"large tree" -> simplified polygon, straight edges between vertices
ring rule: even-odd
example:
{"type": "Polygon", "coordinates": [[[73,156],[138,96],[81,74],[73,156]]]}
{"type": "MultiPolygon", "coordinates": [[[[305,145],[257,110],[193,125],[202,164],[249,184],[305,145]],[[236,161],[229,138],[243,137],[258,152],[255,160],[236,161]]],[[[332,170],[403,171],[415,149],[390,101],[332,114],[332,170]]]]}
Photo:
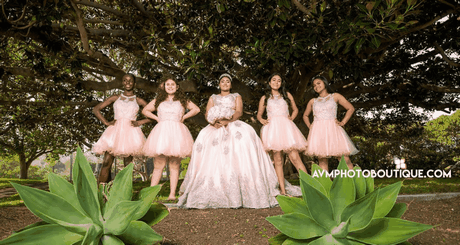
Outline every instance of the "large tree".
{"type": "MultiPolygon", "coordinates": [[[[348,98],[358,110],[358,115],[364,115],[367,111],[394,109],[396,115],[411,114],[410,107],[415,106],[430,110],[453,110],[460,107],[459,36],[460,4],[453,0],[422,1],[412,0],[361,1],[290,0],[212,0],[193,1],[137,0],[124,1],[104,0],[3,0],[0,21],[0,62],[1,92],[0,105],[6,111],[14,112],[17,108],[46,106],[54,116],[75,117],[73,113],[61,114],[67,110],[73,111],[91,107],[103,97],[101,93],[120,87],[123,74],[128,71],[137,74],[138,91],[147,100],[151,99],[158,85],[157,80],[165,72],[173,73],[184,81],[180,84],[202,106],[209,94],[216,92],[216,79],[222,71],[235,75],[233,86],[244,98],[246,116],[254,115],[268,75],[273,72],[281,72],[288,82],[288,89],[294,96],[302,110],[313,95],[308,85],[313,75],[322,74],[332,79],[332,87],[348,98]]],[[[88,143],[94,141],[101,129],[100,124],[91,134],[81,130],[78,134],[86,136],[80,141],[88,143]]],[[[82,119],[92,120],[88,109],[82,119]]],[[[11,121],[9,128],[21,121],[11,121]]],[[[9,120],[2,112],[2,120],[9,120]]],[[[34,114],[28,120],[36,120],[34,114]]],[[[303,129],[298,116],[297,121],[303,129]]]]}

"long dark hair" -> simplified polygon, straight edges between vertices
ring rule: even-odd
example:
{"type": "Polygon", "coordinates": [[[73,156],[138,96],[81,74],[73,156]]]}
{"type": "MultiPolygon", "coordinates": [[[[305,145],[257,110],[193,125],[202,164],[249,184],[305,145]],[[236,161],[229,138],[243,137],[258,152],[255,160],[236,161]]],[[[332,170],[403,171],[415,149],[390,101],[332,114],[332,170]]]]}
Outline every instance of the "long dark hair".
{"type": "MultiPolygon", "coordinates": [[[[319,75],[320,76],[316,76],[311,79],[311,84],[312,88],[314,86],[313,81],[317,79],[322,80],[325,86],[327,92],[332,94],[333,92],[334,94],[334,91],[329,84],[329,83],[326,77],[319,75]]],[[[316,91],[312,90],[316,93],[317,95],[316,91]]]]}
{"type": "Polygon", "coordinates": [[[175,82],[177,86],[179,86],[174,95],[173,101],[180,101],[181,104],[184,108],[185,110],[188,100],[185,95],[185,94],[181,89],[181,88],[175,79],[172,75],[167,74],[162,77],[160,81],[160,84],[157,90],[157,94],[155,104],[155,108],[157,108],[157,110],[161,102],[165,101],[167,99],[168,95],[166,91],[165,90],[165,83],[167,80],[171,80],[175,82]]]}
{"type": "Polygon", "coordinates": [[[269,98],[272,96],[272,89],[270,85],[270,83],[271,79],[275,76],[279,76],[281,79],[281,85],[278,91],[279,91],[284,100],[287,102],[288,106],[289,109],[291,105],[291,101],[289,100],[285,86],[285,81],[282,75],[278,73],[273,73],[268,79],[267,85],[265,91],[265,101],[264,105],[266,106],[269,98]]]}

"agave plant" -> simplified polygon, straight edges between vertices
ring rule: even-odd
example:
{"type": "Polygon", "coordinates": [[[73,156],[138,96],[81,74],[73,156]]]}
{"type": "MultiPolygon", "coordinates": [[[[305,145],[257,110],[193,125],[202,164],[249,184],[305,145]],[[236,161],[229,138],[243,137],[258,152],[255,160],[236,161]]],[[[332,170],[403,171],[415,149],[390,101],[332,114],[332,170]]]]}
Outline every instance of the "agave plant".
{"type": "MultiPolygon", "coordinates": [[[[374,182],[372,178],[366,178],[356,175],[352,178],[338,176],[332,181],[324,175],[315,178],[301,171],[300,176],[303,199],[292,197],[278,196],[277,199],[284,215],[265,218],[278,229],[281,233],[269,240],[271,244],[281,244],[285,245],[302,244],[316,245],[321,244],[353,245],[362,244],[409,244],[408,239],[422,232],[432,228],[432,226],[404,220],[400,218],[407,209],[406,203],[395,203],[402,184],[402,182],[398,182],[383,188],[374,189],[374,182]]],[[[338,170],[348,170],[343,157],[339,164],[338,170]]],[[[312,165],[312,171],[321,171],[318,165],[312,165]]],[[[360,167],[355,167],[356,171],[360,167]]]]}
{"type": "Polygon", "coordinates": [[[19,244],[23,245],[34,244],[64,244],[87,245],[151,244],[162,240],[162,236],[154,232],[151,227],[169,214],[168,208],[160,204],[151,204],[162,187],[156,186],[145,188],[140,191],[138,200],[132,201],[132,177],[133,165],[131,164],[121,171],[116,177],[109,191],[107,187],[102,186],[98,189],[96,179],[93,174],[90,166],[83,155],[80,148],[78,148],[73,173],[74,186],[58,175],[50,173],[49,177],[49,192],[29,187],[11,183],[17,191],[27,207],[32,213],[43,220],[28,226],[22,230],[1,241],[0,245],[9,244],[19,244]]]}

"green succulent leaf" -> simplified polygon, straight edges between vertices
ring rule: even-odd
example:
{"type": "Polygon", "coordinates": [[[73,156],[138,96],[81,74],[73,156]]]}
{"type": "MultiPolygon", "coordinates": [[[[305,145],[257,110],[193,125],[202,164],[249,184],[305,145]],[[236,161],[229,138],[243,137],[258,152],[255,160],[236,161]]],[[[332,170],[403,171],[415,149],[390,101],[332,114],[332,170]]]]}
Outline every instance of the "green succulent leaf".
{"type": "Polygon", "coordinates": [[[376,219],[373,219],[369,225],[365,228],[359,231],[349,233],[348,237],[355,240],[365,243],[374,244],[397,244],[403,242],[416,235],[427,230],[432,228],[433,226],[404,220],[397,218],[380,218],[376,219]]]}
{"type": "Polygon", "coordinates": [[[99,245],[99,241],[102,235],[102,228],[96,225],[93,225],[88,228],[88,229],[82,242],[82,245],[99,245]]]}
{"type": "Polygon", "coordinates": [[[374,179],[370,177],[366,177],[368,178],[365,178],[366,184],[366,194],[373,192],[375,188],[374,187],[374,179]]]}
{"type": "Polygon", "coordinates": [[[312,218],[316,221],[322,226],[328,230],[330,230],[339,223],[334,219],[334,213],[331,202],[328,197],[318,190],[305,182],[303,182],[302,185],[303,198],[306,199],[307,206],[310,211],[312,218]]]}
{"type": "Polygon", "coordinates": [[[277,234],[276,236],[272,237],[268,240],[270,245],[282,245],[284,241],[289,238],[288,236],[282,233],[277,234]]]}
{"type": "Polygon", "coordinates": [[[78,148],[77,151],[75,163],[73,170],[73,176],[75,192],[77,195],[79,202],[81,206],[86,212],[93,222],[101,226],[102,226],[102,218],[98,196],[97,189],[97,182],[92,172],[91,168],[83,154],[80,148],[78,148]]]}
{"type": "MultiPolygon", "coordinates": [[[[134,220],[137,220],[143,217],[149,211],[152,206],[152,203],[155,198],[161,189],[161,185],[156,185],[158,186],[153,186],[142,189],[139,194],[139,200],[141,204],[140,205],[138,210],[135,214],[134,216],[134,220]]],[[[163,218],[169,214],[169,210],[166,215],[159,220],[158,223],[163,218]]],[[[160,213],[165,209],[161,208],[161,212],[160,213]]]]}
{"type": "Polygon", "coordinates": [[[124,242],[122,240],[115,236],[111,235],[105,235],[101,237],[102,245],[124,245],[124,242]]]}
{"type": "Polygon", "coordinates": [[[368,225],[371,221],[376,207],[376,201],[379,194],[379,190],[377,190],[359,199],[347,206],[344,210],[341,215],[341,220],[342,222],[350,219],[349,231],[353,231],[362,229],[368,225]]]}
{"type": "Polygon", "coordinates": [[[329,192],[332,186],[332,182],[330,178],[325,175],[326,171],[325,171],[316,164],[312,164],[312,173],[317,173],[319,174],[318,177],[316,177],[314,176],[315,179],[319,181],[326,191],[327,195],[329,195],[329,192]],[[323,173],[325,174],[321,175],[318,173],[323,173]]]}
{"type": "Polygon", "coordinates": [[[362,169],[361,168],[357,166],[355,167],[354,168],[355,172],[355,176],[353,177],[354,183],[356,190],[356,199],[358,199],[366,195],[366,180],[363,176],[361,171],[359,177],[357,171],[362,169]]]}
{"type": "Polygon", "coordinates": [[[151,204],[149,209],[143,217],[138,220],[146,223],[150,226],[152,226],[158,223],[162,220],[168,215],[169,215],[169,210],[165,205],[158,203],[153,203],[155,204],[151,204]]]}
{"type": "MultiPolygon", "coordinates": [[[[301,185],[302,189],[302,193],[303,197],[306,197],[304,192],[303,191],[304,187],[303,189],[304,182],[306,184],[308,184],[313,187],[319,191],[324,195],[328,197],[329,196],[328,192],[324,187],[319,181],[308,174],[302,171],[299,171],[300,175],[301,185]]],[[[304,199],[305,201],[305,198],[304,199]]]]}
{"type": "Polygon", "coordinates": [[[332,236],[332,234],[328,234],[324,236],[311,242],[309,245],[326,245],[324,244],[331,245],[349,245],[348,240],[344,239],[337,239],[332,236]]]}
{"type": "Polygon", "coordinates": [[[83,224],[79,224],[71,223],[59,220],[49,216],[43,213],[40,213],[40,216],[46,217],[46,219],[54,221],[52,222],[54,223],[62,226],[71,232],[83,235],[85,235],[85,233],[87,233],[88,228],[93,224],[91,223],[83,224]]]}
{"type": "MultiPolygon", "coordinates": [[[[355,189],[354,182],[353,178],[349,178],[346,176],[343,177],[339,175],[334,179],[330,192],[330,198],[334,212],[334,220],[339,221],[343,211],[347,206],[355,201],[355,189]]],[[[348,168],[343,157],[339,164],[338,170],[343,171],[348,171],[348,168]]]]}
{"type": "Polygon", "coordinates": [[[386,216],[386,217],[401,218],[403,214],[404,214],[407,209],[407,204],[405,203],[396,203],[390,211],[386,216]]]}
{"type": "Polygon", "coordinates": [[[106,210],[111,209],[113,206],[121,201],[130,201],[132,198],[132,181],[133,163],[131,163],[117,174],[113,182],[113,186],[112,186],[108,195],[108,200],[106,204],[106,210]]]}
{"type": "Polygon", "coordinates": [[[19,233],[16,233],[9,237],[1,241],[0,240],[0,245],[36,245],[38,240],[43,244],[56,244],[71,245],[83,239],[83,236],[69,231],[63,227],[59,225],[55,224],[48,224],[35,227],[25,230],[19,233]]]}
{"type": "Polygon", "coordinates": [[[284,245],[305,245],[309,244],[313,241],[317,239],[319,238],[317,238],[305,239],[301,240],[290,238],[289,237],[281,244],[284,245]]]}
{"type": "Polygon", "coordinates": [[[400,181],[380,189],[373,218],[378,218],[385,217],[390,211],[393,207],[395,203],[402,184],[402,182],[400,181]]]}
{"type": "Polygon", "coordinates": [[[40,226],[50,224],[44,221],[40,221],[35,223],[34,223],[27,226],[20,230],[14,232],[14,233],[18,233],[26,230],[32,228],[40,226]]]}
{"type": "Polygon", "coordinates": [[[297,212],[295,213],[301,213],[307,216],[307,217],[311,217],[311,215],[306,204],[302,199],[294,197],[289,197],[281,195],[278,195],[276,198],[282,210],[285,214],[297,212]]]}
{"type": "Polygon", "coordinates": [[[51,193],[53,193],[63,198],[78,210],[83,213],[85,214],[86,213],[82,208],[79,203],[78,198],[75,192],[74,186],[62,177],[58,175],[53,173],[49,173],[48,178],[49,189],[51,193]]]}
{"type": "Polygon", "coordinates": [[[315,221],[311,218],[303,214],[299,213],[291,213],[278,216],[267,217],[266,220],[272,224],[280,231],[288,236],[292,238],[299,239],[307,239],[322,236],[328,233],[328,231],[315,221]]]}
{"type": "Polygon", "coordinates": [[[132,220],[133,222],[135,213],[137,212],[141,203],[140,201],[121,201],[112,208],[107,210],[104,227],[104,234],[108,234],[119,235],[125,232],[129,225],[132,220]]]}
{"type": "Polygon", "coordinates": [[[22,186],[15,183],[11,183],[17,191],[22,199],[29,210],[44,221],[48,223],[55,223],[54,219],[55,220],[60,220],[64,222],[76,224],[85,224],[92,223],[92,220],[82,213],[76,209],[69,203],[61,197],[49,192],[26,186],[22,186]],[[48,218],[52,216],[53,220],[48,218]]]}
{"type": "Polygon", "coordinates": [[[341,239],[346,238],[347,235],[349,231],[350,219],[349,219],[346,221],[342,222],[336,227],[331,230],[331,233],[333,237],[337,239],[341,239]]]}
{"type": "Polygon", "coordinates": [[[155,232],[150,226],[143,222],[139,221],[132,221],[129,225],[128,229],[122,234],[119,237],[125,242],[129,244],[144,245],[149,245],[159,241],[163,241],[163,237],[155,232]]]}

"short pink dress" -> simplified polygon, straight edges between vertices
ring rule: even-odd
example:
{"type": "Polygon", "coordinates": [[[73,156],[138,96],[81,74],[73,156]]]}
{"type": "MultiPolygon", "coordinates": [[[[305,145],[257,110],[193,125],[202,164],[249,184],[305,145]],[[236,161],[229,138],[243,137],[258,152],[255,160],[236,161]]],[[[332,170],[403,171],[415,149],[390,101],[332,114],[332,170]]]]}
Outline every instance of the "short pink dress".
{"type": "Polygon", "coordinates": [[[309,155],[328,158],[333,156],[352,155],[356,154],[358,151],[345,130],[336,123],[337,107],[337,103],[334,101],[333,94],[330,94],[323,98],[318,98],[314,99],[313,110],[314,119],[308,136],[308,145],[306,153],[309,155]]]}
{"type": "Polygon", "coordinates": [[[266,151],[281,151],[288,152],[293,150],[304,151],[306,150],[308,144],[304,136],[295,124],[288,118],[289,116],[288,104],[282,97],[276,96],[271,96],[267,101],[267,114],[269,123],[261,128],[261,138],[266,151]]]}
{"type": "Polygon", "coordinates": [[[157,109],[157,114],[159,118],[159,122],[155,126],[150,133],[143,148],[144,155],[148,157],[155,157],[160,155],[183,158],[191,155],[193,144],[194,143],[192,135],[188,129],[181,121],[185,110],[180,101],[162,101],[157,109]]]}
{"type": "Polygon", "coordinates": [[[133,156],[138,157],[142,156],[142,148],[145,141],[145,137],[140,128],[132,126],[131,122],[136,120],[139,109],[135,95],[128,97],[121,94],[117,100],[113,103],[115,124],[110,126],[105,130],[97,142],[93,145],[92,150],[94,153],[99,155],[108,152],[113,155],[119,157],[124,157],[133,156]]]}

